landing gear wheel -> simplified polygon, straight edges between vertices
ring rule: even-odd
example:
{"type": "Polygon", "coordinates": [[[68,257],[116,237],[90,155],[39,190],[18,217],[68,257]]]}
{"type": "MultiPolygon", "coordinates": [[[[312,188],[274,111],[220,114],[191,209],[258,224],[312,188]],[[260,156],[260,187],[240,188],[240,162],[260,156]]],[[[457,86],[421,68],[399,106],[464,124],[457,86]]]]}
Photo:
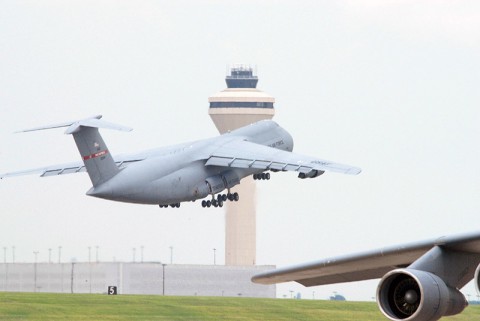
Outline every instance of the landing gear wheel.
{"type": "Polygon", "coordinates": [[[223,200],[219,200],[218,202],[218,206],[221,207],[223,207],[223,200]]]}
{"type": "Polygon", "coordinates": [[[267,180],[270,180],[270,173],[266,173],[265,176],[267,180]]]}
{"type": "Polygon", "coordinates": [[[233,198],[235,202],[239,201],[239,195],[236,191],[233,195],[233,198]]]}
{"type": "Polygon", "coordinates": [[[234,197],[232,193],[228,193],[227,196],[227,197],[229,201],[233,201],[234,199],[234,197]]]}
{"type": "Polygon", "coordinates": [[[218,207],[218,201],[214,199],[213,201],[212,199],[212,204],[214,207],[218,207]]]}
{"type": "Polygon", "coordinates": [[[203,200],[201,204],[203,208],[207,207],[207,201],[203,200]]]}
{"type": "Polygon", "coordinates": [[[211,201],[209,200],[207,200],[206,203],[207,208],[210,208],[211,206],[211,201]]]}
{"type": "Polygon", "coordinates": [[[222,200],[223,202],[227,201],[227,195],[225,194],[222,195],[222,200]]]}

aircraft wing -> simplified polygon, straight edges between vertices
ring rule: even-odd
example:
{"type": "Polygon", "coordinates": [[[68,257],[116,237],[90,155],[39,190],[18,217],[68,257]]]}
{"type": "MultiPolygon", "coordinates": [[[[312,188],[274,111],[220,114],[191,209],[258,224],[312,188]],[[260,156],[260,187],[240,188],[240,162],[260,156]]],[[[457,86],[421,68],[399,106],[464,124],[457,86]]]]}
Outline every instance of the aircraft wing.
{"type": "MultiPolygon", "coordinates": [[[[38,174],[42,177],[46,177],[53,176],[76,173],[85,172],[87,171],[83,162],[79,161],[80,162],[74,162],[54,165],[20,171],[13,172],[0,174],[0,179],[11,177],[27,175],[38,174]]],[[[115,158],[115,163],[119,168],[123,168],[134,162],[136,162],[144,159],[144,157],[133,156],[127,155],[122,155],[115,158]]]]}
{"type": "Polygon", "coordinates": [[[321,174],[325,171],[329,171],[355,175],[360,173],[361,169],[352,166],[340,164],[329,161],[285,151],[271,147],[242,140],[233,140],[220,146],[212,152],[205,165],[220,166],[238,168],[252,168],[268,170],[289,171],[296,171],[303,174],[307,177],[313,177],[318,176],[317,173],[321,174]],[[308,176],[314,174],[314,176],[308,176]]]}
{"type": "Polygon", "coordinates": [[[263,284],[271,284],[284,282],[295,281],[305,286],[312,286],[357,281],[381,278],[388,272],[398,268],[405,268],[414,262],[435,246],[459,252],[472,253],[480,254],[480,233],[477,233],[452,237],[443,237],[438,239],[381,249],[362,253],[331,258],[305,264],[290,267],[282,268],[256,275],[252,279],[253,282],[263,284]]]}

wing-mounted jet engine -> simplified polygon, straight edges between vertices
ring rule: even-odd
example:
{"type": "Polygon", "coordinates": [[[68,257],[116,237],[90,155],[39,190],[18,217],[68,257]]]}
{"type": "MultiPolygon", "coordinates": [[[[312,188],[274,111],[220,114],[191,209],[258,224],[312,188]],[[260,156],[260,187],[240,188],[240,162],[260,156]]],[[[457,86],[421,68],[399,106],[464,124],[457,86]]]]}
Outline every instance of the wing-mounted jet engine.
{"type": "Polygon", "coordinates": [[[301,179],[310,178],[314,178],[319,176],[323,174],[324,174],[325,171],[317,170],[310,170],[309,172],[303,173],[305,172],[300,172],[298,176],[301,179]]]}
{"type": "Polygon", "coordinates": [[[455,288],[447,286],[443,280],[433,273],[412,269],[399,269],[390,272],[383,277],[378,287],[377,294],[377,301],[382,313],[392,320],[405,320],[414,321],[437,320],[441,317],[455,315],[462,312],[468,304],[463,294],[455,288]]]}

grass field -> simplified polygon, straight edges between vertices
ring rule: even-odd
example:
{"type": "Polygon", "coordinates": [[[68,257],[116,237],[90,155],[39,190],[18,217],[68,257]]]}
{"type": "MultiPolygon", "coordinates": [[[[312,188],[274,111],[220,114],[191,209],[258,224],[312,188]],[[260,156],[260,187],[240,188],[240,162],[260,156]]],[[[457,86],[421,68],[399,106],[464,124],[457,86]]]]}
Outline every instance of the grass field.
{"type": "MultiPolygon", "coordinates": [[[[0,320],[174,320],[273,320],[277,321],[286,320],[352,320],[359,321],[386,320],[379,311],[376,304],[371,302],[341,302],[313,300],[271,299],[191,297],[129,295],[109,296],[105,295],[71,294],[21,293],[0,293],[0,320]]],[[[461,314],[443,320],[480,320],[480,306],[473,306],[468,308],[461,314]]]]}

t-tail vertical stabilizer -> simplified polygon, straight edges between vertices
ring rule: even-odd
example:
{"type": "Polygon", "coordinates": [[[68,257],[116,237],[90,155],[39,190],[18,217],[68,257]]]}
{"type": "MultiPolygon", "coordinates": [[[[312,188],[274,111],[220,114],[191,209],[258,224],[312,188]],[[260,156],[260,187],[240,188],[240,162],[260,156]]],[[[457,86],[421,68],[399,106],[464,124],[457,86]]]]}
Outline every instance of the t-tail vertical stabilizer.
{"type": "Polygon", "coordinates": [[[40,127],[24,130],[22,132],[41,130],[64,127],[68,127],[64,134],[72,134],[88,173],[94,187],[99,185],[107,181],[117,174],[120,170],[115,163],[104,141],[99,132],[98,128],[106,128],[124,131],[131,131],[132,129],[127,127],[111,123],[101,120],[102,116],[98,115],[83,120],[68,122],[47,126],[40,127]]]}

